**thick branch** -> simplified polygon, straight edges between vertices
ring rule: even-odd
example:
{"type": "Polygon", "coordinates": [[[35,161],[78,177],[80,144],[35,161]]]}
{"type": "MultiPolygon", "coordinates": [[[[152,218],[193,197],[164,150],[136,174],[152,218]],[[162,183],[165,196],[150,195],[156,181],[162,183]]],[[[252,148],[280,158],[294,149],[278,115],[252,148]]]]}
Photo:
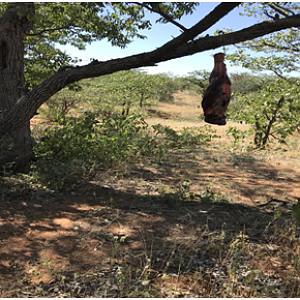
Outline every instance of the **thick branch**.
{"type": "MultiPolygon", "coordinates": [[[[279,19],[275,21],[266,21],[238,31],[222,35],[211,37],[200,38],[193,42],[188,44],[182,45],[176,49],[172,54],[172,59],[168,54],[168,60],[205,51],[218,48],[222,46],[231,45],[260,37],[274,32],[293,27],[300,27],[300,14],[283,19],[279,19]]],[[[165,61],[163,56],[160,61],[165,61]]]]}
{"type": "Polygon", "coordinates": [[[192,40],[215,24],[222,18],[241,3],[237,2],[233,3],[226,2],[220,4],[202,20],[188,30],[176,38],[172,40],[157,50],[162,49],[164,50],[162,51],[171,51],[175,48],[191,40],[192,40]]]}
{"type": "MultiPolygon", "coordinates": [[[[87,78],[95,77],[113,73],[122,70],[127,70],[142,67],[153,66],[157,63],[194,54],[208,50],[214,49],[225,45],[229,45],[260,37],[267,34],[291,27],[300,27],[300,14],[288,18],[264,22],[252,26],[239,31],[217,36],[200,38],[192,42],[186,43],[190,30],[177,38],[175,43],[176,47],[170,50],[170,45],[174,40],[155,50],[150,52],[104,62],[94,62],[88,65],[71,69],[57,73],[43,82],[21,99],[5,118],[0,129],[0,135],[15,130],[33,117],[37,109],[53,95],[71,83],[87,78]],[[182,39],[184,43],[177,44],[182,39]],[[19,123],[14,121],[19,119],[19,123]]],[[[199,27],[198,32],[203,31],[203,27],[199,27]]]]}

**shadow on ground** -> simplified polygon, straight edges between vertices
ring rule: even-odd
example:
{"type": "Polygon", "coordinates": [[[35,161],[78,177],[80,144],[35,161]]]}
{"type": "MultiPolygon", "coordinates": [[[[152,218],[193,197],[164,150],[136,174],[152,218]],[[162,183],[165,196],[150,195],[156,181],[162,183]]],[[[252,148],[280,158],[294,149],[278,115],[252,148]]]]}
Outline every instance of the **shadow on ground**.
{"type": "MultiPolygon", "coordinates": [[[[255,296],[255,292],[229,293],[224,286],[232,280],[232,269],[237,259],[234,249],[247,249],[247,256],[238,258],[239,272],[246,274],[249,267],[260,270],[269,281],[261,281],[258,291],[271,284],[270,278],[284,278],[287,260],[269,264],[275,257],[271,249],[280,249],[294,257],[290,250],[295,247],[287,237],[294,230],[289,201],[295,201],[299,191],[300,173],[289,168],[275,167],[254,156],[230,154],[220,151],[207,151],[203,149],[170,153],[168,161],[155,167],[136,167],[123,174],[100,174],[91,181],[79,184],[73,189],[60,192],[34,188],[2,188],[0,198],[0,297],[7,297],[149,297],[162,297],[255,296]],[[261,196],[265,202],[272,197],[283,200],[263,207],[256,207],[254,199],[261,196]],[[185,284],[179,290],[180,282],[185,284]]],[[[281,296],[300,295],[297,289],[292,293],[290,285],[284,284],[288,294],[281,290],[281,296]]],[[[271,297],[280,295],[273,291],[268,294],[263,294],[271,297]]]]}
{"type": "Polygon", "coordinates": [[[266,233],[267,226],[274,223],[285,225],[290,215],[284,212],[280,218],[274,220],[274,212],[267,212],[260,209],[240,204],[231,204],[220,201],[213,202],[208,199],[200,201],[183,201],[177,193],[167,193],[163,195],[139,195],[102,187],[95,184],[87,184],[73,196],[68,193],[54,194],[29,189],[15,192],[3,191],[1,200],[0,225],[0,265],[2,297],[14,296],[58,296],[62,294],[92,296],[104,296],[103,291],[109,296],[124,296],[120,291],[122,286],[116,274],[121,269],[130,269],[130,279],[139,282],[131,292],[138,291],[145,288],[145,282],[153,281],[167,273],[178,277],[178,272],[183,273],[196,272],[205,267],[211,268],[219,265],[221,260],[226,258],[228,247],[241,233],[246,236],[249,243],[259,243],[268,239],[272,232],[271,226],[266,233]],[[82,276],[93,277],[94,286],[76,292],[76,283],[82,276]]]}

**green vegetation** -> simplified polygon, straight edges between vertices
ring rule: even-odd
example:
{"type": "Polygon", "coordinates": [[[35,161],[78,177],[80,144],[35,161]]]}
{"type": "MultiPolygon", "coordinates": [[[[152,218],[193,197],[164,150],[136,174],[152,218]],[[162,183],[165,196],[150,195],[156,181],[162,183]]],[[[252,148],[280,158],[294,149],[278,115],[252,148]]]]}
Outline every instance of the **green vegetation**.
{"type": "MultiPolygon", "coordinates": [[[[138,96],[130,108],[143,114],[122,115],[122,105],[108,106],[110,99],[97,111],[81,111],[93,105],[83,95],[92,96],[84,90],[97,90],[90,81],[81,83],[82,89],[75,93],[64,89],[64,100],[77,96],[76,104],[60,119],[40,129],[43,124],[35,123],[40,137],[44,137],[35,147],[36,161],[32,165],[31,173],[27,175],[5,175],[0,183],[3,214],[14,212],[10,219],[15,234],[4,233],[2,238],[17,247],[13,239],[17,239],[19,252],[23,249],[38,249],[38,259],[30,259],[7,254],[10,273],[14,275],[12,282],[8,277],[1,279],[0,296],[65,297],[207,297],[258,297],[299,297],[299,230],[294,218],[299,218],[299,205],[281,206],[266,203],[269,197],[276,197],[275,190],[296,184],[290,176],[291,170],[283,181],[278,181],[274,169],[267,170],[263,158],[277,153],[260,149],[256,156],[250,140],[252,129],[240,128],[238,124],[228,127],[226,134],[221,134],[214,127],[194,122],[195,126],[176,129],[171,125],[156,124],[149,127],[147,121],[152,121],[145,110],[140,110],[138,96]],[[260,200],[256,207],[238,203],[239,195],[246,195],[253,184],[253,179],[257,183],[250,192],[260,200]],[[223,143],[228,135],[232,143],[223,143]],[[22,199],[22,205],[15,199],[22,199]],[[287,266],[287,272],[281,270],[287,266]]],[[[188,105],[192,103],[188,91],[174,96],[172,106],[182,108],[186,100],[188,105]]],[[[42,119],[52,107],[44,106],[37,118],[42,119]]],[[[153,109],[165,102],[148,100],[153,109]]],[[[277,156],[277,161],[284,164],[284,158],[277,156]]],[[[197,96],[193,105],[199,105],[197,96]]],[[[5,246],[1,252],[7,253],[5,246]]]]}
{"type": "Polygon", "coordinates": [[[143,111],[148,108],[157,103],[157,101],[164,102],[174,102],[173,96],[175,92],[183,89],[184,87],[181,79],[171,77],[166,74],[151,75],[139,70],[132,70],[128,71],[121,71],[112,75],[108,75],[97,78],[89,79],[83,81],[78,85],[72,85],[53,96],[47,102],[38,112],[54,121],[64,123],[66,117],[69,112],[80,104],[80,108],[109,116],[116,113],[126,116],[131,113],[135,113],[143,111]]]}
{"type": "MultiPolygon", "coordinates": [[[[298,69],[298,29],[294,28],[237,46],[237,52],[226,57],[230,61],[258,71],[272,70],[273,76],[262,73],[230,73],[233,94],[228,113],[228,127],[205,125],[201,115],[201,97],[208,84],[209,72],[198,69],[184,77],[175,77],[169,74],[150,75],[136,68],[175,58],[197,52],[204,39],[222,46],[217,37],[223,33],[222,41],[231,30],[217,31],[213,37],[197,35],[204,32],[201,21],[191,32],[178,23],[183,15],[191,14],[199,3],[50,3],[0,4],[1,13],[9,11],[0,21],[0,32],[6,25],[11,33],[3,38],[14,36],[14,27],[25,36],[19,36],[19,59],[9,61],[12,72],[6,72],[5,41],[0,42],[1,72],[5,85],[2,106],[10,108],[0,116],[5,128],[0,149],[5,155],[0,181],[0,296],[4,298],[15,297],[190,297],[282,297],[300,297],[300,211],[299,182],[300,80],[285,74],[298,69]],[[136,38],[145,38],[139,31],[153,26],[145,17],[145,12],[157,13],[159,23],[169,22],[181,29],[182,34],[157,50],[125,59],[102,62],[92,59],[89,65],[75,67],[80,61],[55,48],[57,44],[70,44],[82,50],[91,42],[107,38],[113,46],[124,47],[136,38]],[[13,165],[22,162],[22,154],[26,163],[31,158],[27,174],[12,172],[13,165]],[[247,48],[258,52],[269,50],[261,57],[249,57],[247,48]],[[32,121],[34,144],[30,135],[29,120],[39,109],[32,121]],[[25,74],[21,74],[21,58],[24,53],[25,74]],[[16,81],[6,76],[16,75],[16,81]],[[23,152],[11,154],[12,149],[23,152]]],[[[244,3],[244,13],[249,16],[256,14],[272,22],[261,23],[261,29],[292,22],[299,7],[296,3],[244,3]]],[[[239,4],[222,3],[206,19],[212,25],[239,4]]]]}
{"type": "Polygon", "coordinates": [[[96,119],[97,115],[92,113],[84,113],[83,116],[75,120],[65,120],[65,125],[58,127],[50,127],[45,131],[45,135],[42,142],[35,147],[36,157],[37,161],[35,170],[40,178],[45,183],[55,187],[61,187],[64,183],[68,183],[85,178],[91,178],[100,169],[107,169],[115,167],[119,167],[124,164],[135,164],[140,162],[149,160],[153,163],[166,159],[168,150],[197,145],[205,144],[212,139],[214,131],[209,127],[205,126],[201,128],[186,128],[181,131],[176,131],[167,126],[157,125],[153,125],[151,130],[148,129],[148,125],[142,116],[138,115],[130,115],[126,116],[118,115],[107,116],[100,119],[96,119]]]}
{"type": "MultiPolygon", "coordinates": [[[[299,35],[298,30],[293,28],[284,31],[280,31],[254,41],[241,43],[236,48],[236,52],[225,57],[235,65],[239,65],[256,72],[267,71],[272,72],[273,76],[268,75],[250,76],[247,74],[242,74],[235,76],[234,81],[239,83],[236,96],[240,109],[231,112],[231,116],[237,120],[243,120],[248,124],[254,125],[255,134],[254,137],[254,143],[259,148],[264,148],[271,139],[277,139],[282,143],[286,143],[286,137],[294,133],[299,130],[300,121],[298,112],[300,108],[299,93],[299,79],[290,75],[291,72],[299,70],[299,63],[297,59],[297,53],[299,53],[299,35]],[[250,49],[254,55],[249,54],[250,49]]],[[[245,10],[243,16],[256,16],[263,20],[278,19],[294,10],[299,10],[299,3],[282,4],[276,3],[269,5],[262,3],[248,3],[244,5],[245,10]]]]}
{"type": "Polygon", "coordinates": [[[291,78],[287,81],[274,76],[265,79],[264,75],[258,76],[253,76],[246,74],[241,74],[239,77],[236,73],[233,80],[234,93],[232,103],[229,109],[229,117],[238,122],[243,122],[247,124],[253,125],[254,133],[254,144],[259,148],[264,148],[271,139],[279,140],[282,143],[286,143],[286,137],[299,130],[300,123],[300,119],[295,112],[300,110],[299,85],[298,80],[291,78]],[[249,82],[248,89],[242,88],[249,82]],[[237,89],[241,86],[241,90],[237,89]]]}
{"type": "MultiPolygon", "coordinates": [[[[160,102],[174,103],[174,92],[184,89],[198,93],[200,97],[208,80],[207,72],[198,71],[190,74],[186,77],[171,77],[166,74],[150,75],[140,71],[122,71],[112,75],[103,76],[97,79],[91,79],[83,81],[80,86],[74,87],[70,90],[66,89],[54,96],[40,109],[40,113],[59,123],[64,125],[67,114],[79,105],[83,109],[108,116],[116,114],[127,116],[133,113],[146,113],[148,109],[160,102]]],[[[258,148],[265,148],[272,138],[286,144],[286,138],[295,132],[299,131],[300,119],[294,112],[300,110],[299,83],[292,77],[288,81],[274,76],[244,74],[231,74],[233,95],[228,114],[228,118],[236,122],[253,125],[253,144],[258,148]]],[[[252,131],[248,130],[237,139],[242,139],[250,135],[252,131]]],[[[229,133],[236,141],[237,137],[233,129],[229,129],[229,133]]]]}

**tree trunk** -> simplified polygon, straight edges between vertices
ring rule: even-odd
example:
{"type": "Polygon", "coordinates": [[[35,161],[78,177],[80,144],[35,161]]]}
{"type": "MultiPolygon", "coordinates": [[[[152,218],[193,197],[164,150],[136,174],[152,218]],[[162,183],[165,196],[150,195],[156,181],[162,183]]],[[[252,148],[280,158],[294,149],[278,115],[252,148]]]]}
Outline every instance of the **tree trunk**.
{"type": "MultiPolygon", "coordinates": [[[[26,91],[25,87],[24,70],[24,45],[23,41],[25,36],[28,32],[33,24],[32,22],[28,21],[27,17],[17,13],[21,11],[23,12],[34,13],[34,8],[33,4],[23,3],[12,3],[6,13],[2,16],[0,24],[0,122],[4,120],[6,116],[16,104],[20,98],[24,96],[26,91]]],[[[32,155],[32,148],[33,144],[30,129],[30,121],[26,121],[16,130],[0,135],[0,163],[1,171],[7,167],[16,171],[25,171],[28,167],[28,160],[32,155]]]]}
{"type": "Polygon", "coordinates": [[[140,96],[140,100],[139,104],[141,111],[143,108],[144,100],[144,96],[143,92],[140,96]]]}

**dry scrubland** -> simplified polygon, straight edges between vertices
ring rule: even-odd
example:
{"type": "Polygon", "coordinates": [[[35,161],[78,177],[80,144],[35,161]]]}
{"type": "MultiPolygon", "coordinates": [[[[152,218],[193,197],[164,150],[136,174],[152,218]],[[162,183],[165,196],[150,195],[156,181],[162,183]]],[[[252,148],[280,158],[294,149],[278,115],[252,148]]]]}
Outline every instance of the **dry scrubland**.
{"type": "MultiPolygon", "coordinates": [[[[11,184],[11,190],[0,193],[1,206],[0,219],[0,297],[300,297],[300,250],[299,231],[291,217],[291,206],[300,195],[300,166],[299,159],[300,139],[298,135],[290,139],[290,146],[273,144],[265,151],[247,151],[246,147],[251,139],[242,141],[237,148],[225,132],[229,125],[247,129],[247,125],[235,124],[229,121],[227,126],[216,127],[219,138],[214,139],[208,146],[169,152],[169,160],[159,165],[127,167],[123,169],[100,173],[92,180],[73,189],[57,192],[31,184],[29,179],[13,177],[0,179],[11,184]]],[[[158,123],[177,129],[205,124],[197,119],[201,112],[199,97],[186,93],[178,93],[174,104],[160,104],[152,109],[147,121],[150,125],[158,123]]],[[[33,127],[43,126],[41,118],[33,121],[33,127]]]]}

